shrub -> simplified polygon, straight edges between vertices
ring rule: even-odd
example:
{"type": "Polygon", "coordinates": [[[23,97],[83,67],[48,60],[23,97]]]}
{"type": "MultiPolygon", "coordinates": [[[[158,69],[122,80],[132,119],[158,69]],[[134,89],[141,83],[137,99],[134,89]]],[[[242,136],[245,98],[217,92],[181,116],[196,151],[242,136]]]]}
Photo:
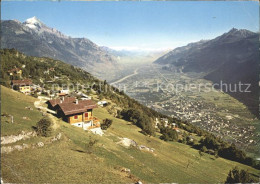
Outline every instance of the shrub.
{"type": "Polygon", "coordinates": [[[36,92],[35,91],[32,95],[33,97],[38,98],[38,96],[36,92]]]}
{"type": "Polygon", "coordinates": [[[96,139],[92,139],[91,135],[89,138],[90,138],[89,142],[85,144],[85,149],[86,151],[85,152],[89,154],[93,153],[94,147],[95,145],[98,141],[96,139]]]}
{"type": "Polygon", "coordinates": [[[164,134],[160,136],[160,140],[161,139],[165,141],[169,141],[169,137],[168,134],[164,134]]]}
{"type": "Polygon", "coordinates": [[[145,113],[135,109],[123,109],[120,114],[124,120],[130,121],[135,125],[141,128],[143,133],[147,134],[148,135],[153,135],[155,134],[155,130],[154,126],[152,122],[152,119],[145,113]]]}
{"type": "Polygon", "coordinates": [[[249,171],[242,170],[244,169],[240,170],[236,167],[231,170],[230,170],[225,182],[226,183],[252,183],[257,181],[253,181],[255,180],[251,178],[248,172],[249,171]]]}
{"type": "Polygon", "coordinates": [[[109,119],[105,118],[107,119],[104,119],[102,124],[101,125],[101,129],[103,130],[107,130],[112,124],[113,120],[109,119]]]}
{"type": "Polygon", "coordinates": [[[51,132],[51,127],[52,123],[50,119],[48,118],[44,118],[42,119],[37,123],[36,127],[36,131],[37,135],[46,137],[50,136],[51,132]]]}
{"type": "Polygon", "coordinates": [[[205,152],[207,152],[207,149],[204,145],[200,150],[200,151],[205,152]]]}
{"type": "Polygon", "coordinates": [[[176,130],[174,130],[168,127],[160,126],[159,125],[160,131],[160,133],[163,135],[160,137],[162,140],[169,141],[177,141],[178,139],[178,132],[177,134],[176,130]]]}

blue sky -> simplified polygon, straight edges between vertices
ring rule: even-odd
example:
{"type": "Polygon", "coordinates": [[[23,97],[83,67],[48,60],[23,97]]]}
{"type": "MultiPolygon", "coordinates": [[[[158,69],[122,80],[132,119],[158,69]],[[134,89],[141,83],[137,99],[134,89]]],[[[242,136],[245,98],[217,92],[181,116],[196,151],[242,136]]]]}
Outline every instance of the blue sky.
{"type": "Polygon", "coordinates": [[[123,2],[43,2],[12,2],[2,1],[1,6],[2,12],[1,17],[3,20],[12,19],[16,19],[23,22],[28,18],[35,16],[48,26],[53,27],[68,35],[75,37],[85,37],[100,45],[108,46],[114,48],[158,50],[168,48],[172,48],[203,39],[208,39],[213,38],[228,31],[232,28],[247,29],[253,31],[259,31],[259,3],[250,1],[225,2],[213,1],[202,1],[198,2],[192,1],[185,1],[179,2],[173,1],[123,2]]]}

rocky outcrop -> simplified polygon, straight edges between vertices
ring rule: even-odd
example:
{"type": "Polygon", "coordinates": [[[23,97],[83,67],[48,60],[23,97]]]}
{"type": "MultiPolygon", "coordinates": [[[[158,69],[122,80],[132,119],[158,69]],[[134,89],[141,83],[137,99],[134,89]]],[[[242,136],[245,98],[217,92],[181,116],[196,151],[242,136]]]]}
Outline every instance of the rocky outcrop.
{"type": "MultiPolygon", "coordinates": [[[[52,137],[48,142],[47,140],[44,144],[44,142],[37,142],[39,143],[28,145],[30,144],[25,144],[25,143],[21,145],[7,146],[2,146],[1,149],[1,154],[6,154],[10,153],[14,151],[21,151],[25,149],[32,148],[38,148],[36,147],[40,148],[43,147],[48,144],[50,144],[61,139],[62,135],[63,134],[59,133],[56,136],[52,137]]],[[[10,144],[9,142],[8,144],[10,144]]]]}
{"type": "Polygon", "coordinates": [[[26,132],[22,131],[19,135],[13,135],[1,137],[1,143],[2,145],[14,143],[21,140],[25,140],[35,136],[37,136],[36,132],[32,131],[34,132],[26,132]]]}
{"type": "Polygon", "coordinates": [[[117,144],[119,144],[123,146],[128,148],[132,146],[137,147],[137,143],[134,141],[128,138],[121,138],[121,142],[120,140],[117,144]]]}
{"type": "Polygon", "coordinates": [[[150,148],[144,145],[138,145],[135,141],[128,138],[121,138],[121,142],[120,140],[117,144],[119,144],[127,148],[131,147],[135,147],[140,150],[143,151],[153,152],[152,153],[156,150],[154,148],[150,148]]]}
{"type": "Polygon", "coordinates": [[[100,127],[96,128],[94,128],[90,129],[90,132],[94,133],[94,134],[102,136],[104,133],[100,127]]]}
{"type": "Polygon", "coordinates": [[[21,144],[23,145],[8,146],[2,146],[1,149],[1,154],[7,154],[13,151],[18,150],[16,151],[21,151],[30,147],[29,146],[28,144],[21,144]]]}

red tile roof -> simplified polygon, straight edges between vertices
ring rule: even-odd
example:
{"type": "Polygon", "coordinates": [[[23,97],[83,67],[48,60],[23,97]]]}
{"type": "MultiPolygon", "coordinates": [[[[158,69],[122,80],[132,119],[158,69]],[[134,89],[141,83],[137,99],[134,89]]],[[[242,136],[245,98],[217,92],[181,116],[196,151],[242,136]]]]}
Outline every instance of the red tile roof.
{"type": "Polygon", "coordinates": [[[61,96],[65,96],[69,94],[64,93],[60,93],[57,95],[61,96]]]}
{"type": "Polygon", "coordinates": [[[12,85],[32,85],[32,81],[29,79],[26,79],[22,80],[12,80],[12,85]]]}
{"type": "Polygon", "coordinates": [[[74,103],[59,103],[58,105],[63,113],[66,115],[70,115],[75,114],[86,112],[88,109],[92,109],[97,107],[96,103],[94,101],[90,100],[82,100],[77,102],[79,103],[77,104],[73,102],[74,103]]]}
{"type": "Polygon", "coordinates": [[[17,72],[21,70],[20,68],[14,68],[10,70],[7,71],[10,72],[17,72]]]}
{"type": "MultiPolygon", "coordinates": [[[[61,100],[62,99],[59,98],[51,100],[47,101],[52,105],[50,106],[54,107],[59,104],[60,104],[61,100]]],[[[64,101],[61,102],[63,103],[72,103],[77,99],[74,97],[66,97],[65,96],[64,101]]]]}

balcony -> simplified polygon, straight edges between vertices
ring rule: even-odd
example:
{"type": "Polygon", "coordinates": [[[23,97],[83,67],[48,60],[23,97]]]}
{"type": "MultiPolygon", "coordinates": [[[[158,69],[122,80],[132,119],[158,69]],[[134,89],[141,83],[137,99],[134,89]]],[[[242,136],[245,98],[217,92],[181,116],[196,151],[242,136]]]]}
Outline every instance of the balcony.
{"type": "Polygon", "coordinates": [[[87,121],[92,121],[92,125],[87,127],[87,129],[99,128],[100,126],[100,122],[98,118],[94,117],[90,117],[90,119],[89,117],[87,121]]]}

